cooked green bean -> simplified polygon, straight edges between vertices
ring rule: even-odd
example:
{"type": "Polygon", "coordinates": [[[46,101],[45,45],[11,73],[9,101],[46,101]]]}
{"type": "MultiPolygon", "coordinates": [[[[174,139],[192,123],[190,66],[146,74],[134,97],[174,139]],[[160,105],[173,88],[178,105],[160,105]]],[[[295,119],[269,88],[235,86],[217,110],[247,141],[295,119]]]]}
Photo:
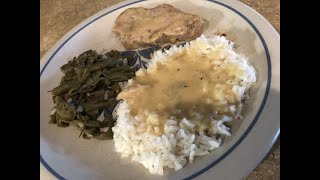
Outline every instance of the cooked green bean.
{"type": "Polygon", "coordinates": [[[63,77],[61,81],[68,81],[75,80],[79,77],[78,76],[77,74],[72,74],[68,75],[67,77],[67,75],[63,77]]]}
{"type": "Polygon", "coordinates": [[[100,70],[92,72],[92,77],[95,81],[96,80],[101,76],[102,72],[102,70],[100,70]]]}
{"type": "Polygon", "coordinates": [[[108,131],[106,132],[102,132],[95,136],[93,137],[99,140],[109,140],[113,138],[113,133],[112,128],[114,124],[114,121],[113,120],[109,120],[108,123],[108,131]]]}
{"type": "Polygon", "coordinates": [[[62,118],[59,116],[60,115],[56,113],[57,126],[60,127],[68,127],[69,125],[69,123],[63,122],[62,118]]]}
{"type": "Polygon", "coordinates": [[[84,139],[88,139],[86,140],[91,139],[93,139],[89,137],[84,133],[83,132],[82,137],[84,139]]]}
{"type": "Polygon", "coordinates": [[[92,71],[100,70],[106,68],[112,64],[112,61],[110,60],[106,60],[108,61],[98,62],[96,63],[90,67],[89,68],[89,72],[94,72],[92,71]]]}
{"type": "Polygon", "coordinates": [[[112,85],[112,89],[116,92],[114,93],[119,94],[121,92],[121,88],[118,83],[115,83],[112,85]]]}
{"type": "Polygon", "coordinates": [[[61,121],[58,121],[57,124],[58,127],[64,127],[62,128],[67,127],[69,126],[69,124],[61,121]]]}
{"type": "Polygon", "coordinates": [[[134,60],[134,54],[128,55],[123,54],[118,51],[111,51],[103,55],[98,55],[96,51],[88,50],[59,68],[64,74],[59,85],[50,91],[55,105],[55,110],[54,114],[50,115],[50,124],[55,124],[59,127],[73,126],[77,129],[81,131],[79,137],[86,139],[96,138],[102,140],[112,139],[113,135],[112,129],[114,122],[111,112],[115,107],[118,102],[116,99],[117,95],[121,92],[121,89],[117,82],[126,81],[134,76],[135,68],[132,68],[127,65],[129,63],[124,63],[124,58],[134,60]],[[100,132],[100,128],[104,128],[108,127],[108,132],[100,132]],[[102,112],[104,117],[103,122],[100,117],[102,112]]]}
{"type": "Polygon", "coordinates": [[[89,50],[85,52],[88,57],[93,57],[95,59],[99,58],[98,57],[98,55],[96,51],[94,50],[89,50]]]}
{"type": "Polygon", "coordinates": [[[79,125],[79,123],[82,123],[83,126],[84,123],[82,121],[78,120],[74,120],[68,124],[74,127],[79,130],[83,130],[82,129],[79,125]]]}
{"type": "Polygon", "coordinates": [[[104,109],[110,106],[112,106],[118,103],[117,102],[116,100],[108,100],[108,101],[96,104],[83,103],[83,105],[82,105],[85,110],[86,111],[90,111],[100,109],[104,109]]]}
{"type": "Polygon", "coordinates": [[[88,57],[87,60],[86,65],[87,67],[93,64],[95,60],[95,58],[93,57],[88,57]]]}
{"type": "Polygon", "coordinates": [[[85,115],[77,114],[77,117],[83,122],[90,120],[89,116],[85,115]]]}
{"type": "Polygon", "coordinates": [[[112,89],[108,91],[108,98],[115,98],[116,96],[116,94],[114,90],[112,89]]]}
{"type": "Polygon", "coordinates": [[[72,86],[72,84],[63,84],[61,85],[60,85],[51,90],[52,95],[57,96],[62,95],[64,93],[68,92],[69,90],[72,86]]]}
{"type": "Polygon", "coordinates": [[[113,132],[108,130],[107,132],[101,132],[99,133],[95,136],[94,137],[95,139],[102,140],[111,140],[113,137],[113,132]]]}
{"type": "Polygon", "coordinates": [[[125,81],[131,78],[127,75],[129,74],[118,73],[114,73],[112,74],[107,78],[111,81],[118,82],[123,81],[125,81]]]}
{"type": "Polygon", "coordinates": [[[85,97],[85,94],[84,93],[80,93],[80,97],[79,98],[76,102],[76,104],[80,104],[81,100],[85,97]]]}
{"type": "Polygon", "coordinates": [[[95,85],[90,84],[86,84],[82,86],[78,91],[78,92],[83,93],[87,93],[93,91],[95,89],[95,85]]]}
{"type": "Polygon", "coordinates": [[[50,119],[49,124],[57,124],[56,115],[57,114],[54,114],[50,116],[50,119]]]}
{"type": "Polygon", "coordinates": [[[84,126],[81,130],[79,137],[80,138],[83,133],[85,129],[84,126]]]}
{"type": "Polygon", "coordinates": [[[102,89],[100,90],[99,90],[89,93],[87,93],[87,96],[93,97],[97,97],[105,95],[104,94],[104,90],[102,89]]]}
{"type": "Polygon", "coordinates": [[[99,114],[99,109],[97,109],[90,111],[86,111],[87,116],[89,117],[89,120],[86,121],[92,120],[96,120],[98,118],[99,114]]]}
{"type": "Polygon", "coordinates": [[[76,105],[76,103],[80,97],[80,94],[75,94],[77,95],[70,96],[72,100],[73,103],[74,101],[76,105]]]}
{"type": "Polygon", "coordinates": [[[85,126],[89,128],[98,128],[102,127],[102,126],[101,122],[94,120],[89,121],[85,122],[85,126]]]}
{"type": "Polygon", "coordinates": [[[102,81],[105,86],[109,86],[111,83],[111,81],[106,78],[107,79],[105,79],[102,81]]]}
{"type": "Polygon", "coordinates": [[[81,84],[86,82],[91,75],[88,71],[87,73],[87,70],[84,70],[85,74],[82,75],[80,79],[80,82],[81,84]]]}
{"type": "Polygon", "coordinates": [[[87,56],[86,53],[81,54],[79,57],[78,57],[76,61],[77,65],[79,65],[81,67],[85,67],[86,60],[87,56]]]}
{"type": "Polygon", "coordinates": [[[65,104],[59,104],[58,106],[57,104],[56,110],[56,114],[60,116],[62,120],[70,121],[74,120],[75,116],[76,118],[76,113],[74,109],[72,109],[69,105],[65,104]]]}
{"type": "Polygon", "coordinates": [[[64,65],[60,68],[63,73],[66,74],[73,73],[75,70],[74,65],[66,64],[64,65]]]}
{"type": "Polygon", "coordinates": [[[85,133],[88,137],[93,138],[98,132],[99,134],[99,129],[95,128],[90,128],[88,129],[84,129],[84,135],[85,133]]]}
{"type": "Polygon", "coordinates": [[[96,103],[104,101],[105,90],[101,89],[102,90],[95,91],[91,93],[87,93],[86,99],[90,102],[92,103],[96,103]]]}
{"type": "Polygon", "coordinates": [[[55,88],[51,90],[52,95],[57,96],[61,95],[68,92],[69,90],[73,88],[73,89],[77,89],[79,85],[79,82],[75,82],[71,83],[61,84],[55,88]]]}
{"type": "Polygon", "coordinates": [[[59,96],[55,96],[54,101],[56,105],[63,104],[67,103],[66,102],[63,98],[64,97],[59,96]]]}

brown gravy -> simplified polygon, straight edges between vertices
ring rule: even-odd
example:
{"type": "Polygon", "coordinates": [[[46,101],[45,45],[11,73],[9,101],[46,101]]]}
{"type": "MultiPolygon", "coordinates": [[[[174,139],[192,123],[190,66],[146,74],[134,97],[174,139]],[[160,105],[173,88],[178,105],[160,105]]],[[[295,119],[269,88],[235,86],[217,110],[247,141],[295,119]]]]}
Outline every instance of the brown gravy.
{"type": "Polygon", "coordinates": [[[161,131],[165,122],[170,116],[174,116],[179,120],[185,117],[197,125],[209,123],[211,119],[218,119],[224,116],[233,116],[235,112],[230,110],[231,105],[237,106],[239,99],[236,94],[232,91],[233,83],[228,80],[235,80],[235,73],[242,73],[234,64],[228,64],[212,65],[212,58],[220,62],[224,57],[220,55],[218,51],[208,54],[204,54],[191,49],[187,51],[185,50],[171,57],[164,63],[157,63],[157,66],[148,72],[143,71],[137,74],[132,84],[119,94],[118,98],[127,100],[131,110],[131,115],[139,117],[146,120],[147,124],[154,126],[158,126],[161,131]],[[147,122],[147,118],[150,113],[157,115],[157,118],[151,122],[147,122]]]}

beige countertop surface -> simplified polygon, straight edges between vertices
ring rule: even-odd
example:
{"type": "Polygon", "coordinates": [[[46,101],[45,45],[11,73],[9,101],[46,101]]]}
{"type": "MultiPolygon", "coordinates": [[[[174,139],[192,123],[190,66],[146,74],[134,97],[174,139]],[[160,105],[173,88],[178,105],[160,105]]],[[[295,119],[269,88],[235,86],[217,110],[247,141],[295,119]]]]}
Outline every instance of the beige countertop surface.
{"type": "MultiPolygon", "coordinates": [[[[40,0],[40,60],[46,52],[65,34],[71,29],[87,18],[101,10],[122,1],[123,0],[40,0]]],[[[280,179],[280,138],[279,138],[270,152],[265,158],[247,178],[247,180],[275,180],[280,179]]],[[[280,34],[280,0],[239,0],[254,9],[266,18],[280,34]]]]}

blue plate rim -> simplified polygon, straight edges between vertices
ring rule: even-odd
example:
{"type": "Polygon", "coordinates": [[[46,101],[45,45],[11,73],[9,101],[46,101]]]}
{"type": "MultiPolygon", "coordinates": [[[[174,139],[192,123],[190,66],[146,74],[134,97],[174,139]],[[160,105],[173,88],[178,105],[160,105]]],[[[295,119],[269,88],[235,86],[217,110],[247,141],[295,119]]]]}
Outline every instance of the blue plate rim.
{"type": "MultiPolygon", "coordinates": [[[[225,7],[231,10],[237,14],[245,20],[255,31],[259,37],[262,44],[265,50],[267,60],[268,72],[268,78],[267,82],[266,89],[262,102],[257,113],[255,117],[247,129],[239,139],[239,140],[232,145],[224,154],[204,168],[199,171],[188,177],[182,180],[190,180],[200,175],[214,166],[224,159],[227,156],[242,142],[249,133],[254,126],[258,120],[263,110],[265,105],[268,98],[269,93],[271,84],[272,73],[271,68],[271,60],[269,50],[263,37],[259,31],[251,21],[245,16],[241,13],[235,9],[221,2],[213,0],[206,0],[212,2],[225,7]]],[[[50,57],[40,72],[40,78],[46,68],[52,59],[67,42],[78,33],[92,23],[110,13],[127,6],[141,2],[145,1],[147,0],[139,0],[121,6],[111,10],[97,17],[86,24],[79,29],[63,42],[55,51],[50,57]]],[[[65,178],[60,175],[53,169],[49,165],[40,154],[40,161],[48,171],[52,174],[57,178],[61,180],[65,180],[65,178]]]]}

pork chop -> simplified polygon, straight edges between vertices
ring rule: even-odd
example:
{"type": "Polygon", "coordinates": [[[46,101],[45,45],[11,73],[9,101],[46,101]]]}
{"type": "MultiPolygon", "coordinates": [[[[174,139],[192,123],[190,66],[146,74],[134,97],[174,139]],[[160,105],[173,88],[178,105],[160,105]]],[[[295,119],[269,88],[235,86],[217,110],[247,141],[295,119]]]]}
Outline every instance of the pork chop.
{"type": "Polygon", "coordinates": [[[114,25],[113,31],[120,39],[126,49],[135,49],[145,47],[152,45],[161,45],[167,43],[175,43],[192,40],[200,36],[204,30],[205,20],[196,15],[186,13],[172,6],[167,4],[163,4],[150,9],[140,7],[136,8],[130,8],[121,13],[117,18],[114,25]]]}

